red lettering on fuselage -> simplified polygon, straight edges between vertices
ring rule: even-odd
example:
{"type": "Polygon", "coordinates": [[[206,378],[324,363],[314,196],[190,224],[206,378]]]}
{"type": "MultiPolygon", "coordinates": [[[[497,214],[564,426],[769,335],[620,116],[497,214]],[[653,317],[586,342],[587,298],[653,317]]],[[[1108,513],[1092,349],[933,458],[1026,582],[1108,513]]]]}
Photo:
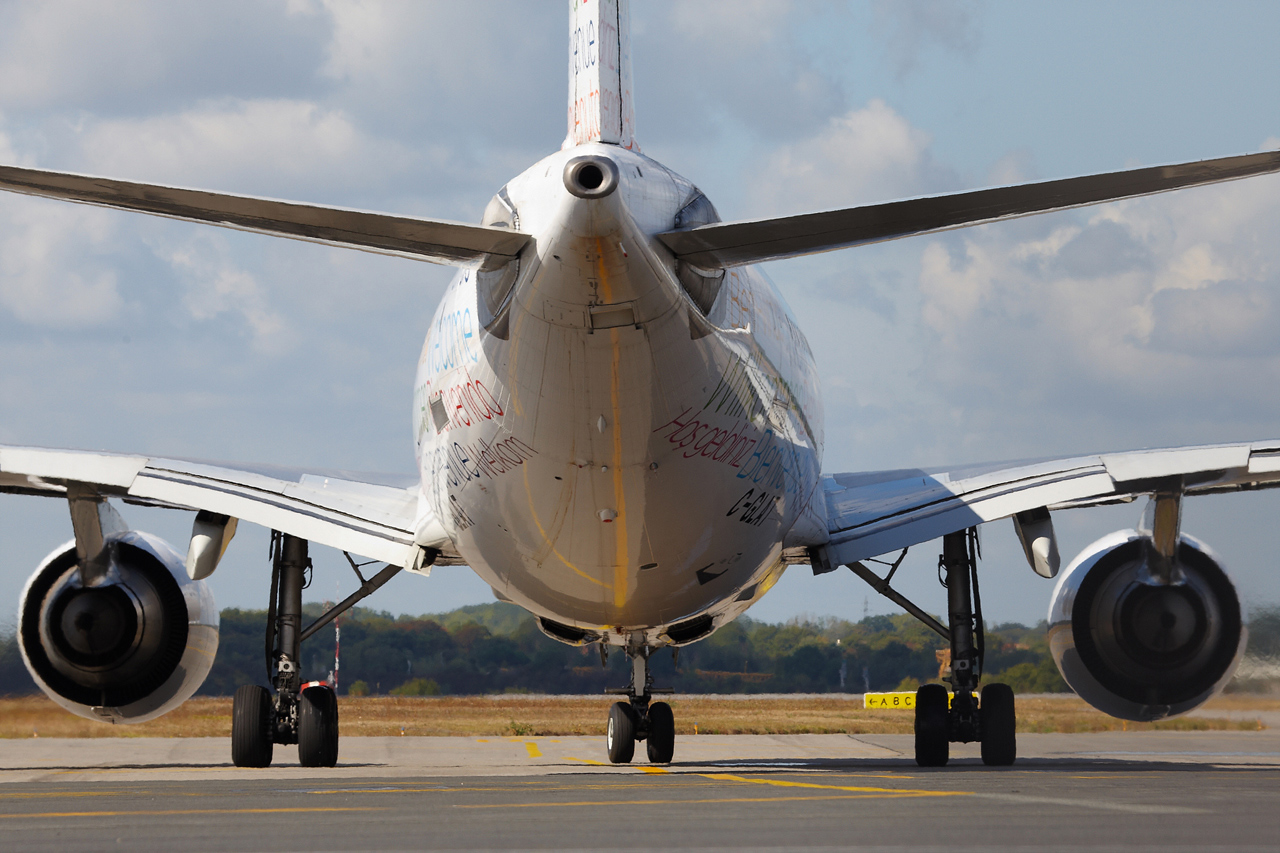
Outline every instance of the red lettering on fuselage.
{"type": "Polygon", "coordinates": [[[701,457],[735,468],[739,468],[741,457],[757,443],[757,439],[748,437],[743,431],[750,428],[750,424],[741,423],[732,431],[689,417],[691,409],[687,409],[669,422],[655,429],[655,433],[670,429],[667,440],[681,449],[688,449],[681,455],[685,458],[701,457]]]}

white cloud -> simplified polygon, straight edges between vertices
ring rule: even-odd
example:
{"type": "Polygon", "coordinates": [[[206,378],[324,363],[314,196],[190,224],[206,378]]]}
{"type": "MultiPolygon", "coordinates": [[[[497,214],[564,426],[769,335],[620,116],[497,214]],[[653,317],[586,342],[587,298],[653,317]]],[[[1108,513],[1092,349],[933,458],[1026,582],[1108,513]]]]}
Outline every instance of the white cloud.
{"type": "Polygon", "coordinates": [[[208,188],[234,188],[238,191],[262,195],[292,191],[360,187],[371,181],[384,181],[402,172],[413,158],[396,144],[369,137],[345,113],[310,102],[281,99],[206,103],[173,115],[110,119],[88,125],[78,136],[85,170],[95,173],[208,188]]]}
{"type": "Polygon", "coordinates": [[[267,90],[297,92],[315,89],[319,82],[315,70],[321,60],[328,29],[327,17],[296,3],[230,1],[206,4],[187,4],[150,0],[106,4],[84,0],[52,0],[35,4],[11,3],[4,6],[5,27],[0,31],[0,102],[15,110],[44,110],[52,106],[136,113],[140,98],[172,104],[213,94],[255,96],[267,90]]]}
{"type": "Polygon", "coordinates": [[[556,137],[554,147],[548,139],[546,150],[554,150],[564,133],[565,84],[549,88],[546,80],[563,81],[568,39],[563,11],[551,15],[543,5],[510,2],[488,6],[480,23],[473,10],[457,3],[403,3],[368,0],[345,2],[325,0],[324,6],[333,27],[321,73],[339,86],[336,98],[382,132],[393,135],[407,134],[415,140],[445,135],[456,143],[460,137],[482,137],[486,148],[510,146],[513,130],[526,137],[545,131],[556,137]]]}
{"type": "Polygon", "coordinates": [[[1164,289],[1156,292],[1151,301],[1151,331],[1146,340],[1152,349],[1208,357],[1273,356],[1280,354],[1280,337],[1275,333],[1280,324],[1280,280],[1266,282],[1214,282],[1196,289],[1164,289]]]}
{"type": "Polygon", "coordinates": [[[116,319],[124,303],[118,291],[117,275],[109,265],[100,263],[102,249],[107,248],[115,234],[108,213],[54,202],[33,202],[9,198],[0,203],[0,303],[20,321],[44,328],[83,328],[104,325],[116,319]]]}
{"type": "Polygon", "coordinates": [[[991,186],[1009,185],[1033,181],[1038,179],[1031,152],[1025,148],[1020,148],[1013,151],[1008,152],[999,158],[987,172],[986,183],[991,186]]]}
{"type": "Polygon", "coordinates": [[[930,138],[882,101],[872,100],[867,106],[832,118],[827,125],[808,138],[774,147],[756,171],[758,177],[751,185],[756,209],[777,215],[882,201],[938,190],[954,183],[954,178],[934,162],[929,150],[930,138]]]}
{"type": "MultiPolygon", "coordinates": [[[[5,132],[0,131],[0,164],[11,165],[20,165],[19,157],[8,136],[5,132]]],[[[3,115],[0,113],[0,125],[3,125],[3,115]]]]}
{"type": "Polygon", "coordinates": [[[296,337],[283,315],[274,309],[255,276],[234,261],[222,236],[204,232],[195,234],[181,245],[169,248],[158,247],[157,251],[182,278],[186,286],[183,305],[195,321],[209,321],[227,313],[243,321],[243,331],[250,337],[255,348],[264,352],[282,352],[292,347],[296,337]]]}
{"type": "MultiPolygon", "coordinates": [[[[1213,441],[1227,438],[1208,409],[1184,406],[1187,400],[1213,400],[1237,406],[1235,421],[1280,417],[1280,401],[1260,391],[1280,377],[1280,347],[1274,334],[1280,290],[1280,207],[1275,179],[1260,179],[1203,190],[1117,204],[1085,214],[1060,215],[1017,226],[992,226],[929,242],[920,265],[921,319],[933,334],[929,355],[942,387],[981,387],[987,377],[1001,377],[1014,388],[1031,390],[1042,399],[1041,415],[1054,410],[1062,420],[1019,425],[1025,414],[1008,408],[1005,429],[1040,438],[1047,432],[1066,445],[1079,446],[1080,419],[1099,415],[1113,419],[1109,427],[1092,433],[1125,437],[1143,424],[1128,417],[1132,406],[1146,407],[1148,416],[1176,412],[1187,440],[1213,441]]],[[[971,409],[968,430],[983,416],[971,409]]]]}

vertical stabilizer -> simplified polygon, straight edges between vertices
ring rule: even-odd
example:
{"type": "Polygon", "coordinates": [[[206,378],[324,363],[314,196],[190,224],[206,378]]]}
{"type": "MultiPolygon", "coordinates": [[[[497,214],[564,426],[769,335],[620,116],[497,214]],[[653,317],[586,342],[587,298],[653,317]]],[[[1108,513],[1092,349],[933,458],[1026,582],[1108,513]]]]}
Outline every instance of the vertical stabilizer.
{"type": "Polygon", "coordinates": [[[587,142],[604,142],[634,149],[634,117],[632,101],[629,31],[629,0],[571,0],[568,133],[563,147],[567,148],[587,142]]]}

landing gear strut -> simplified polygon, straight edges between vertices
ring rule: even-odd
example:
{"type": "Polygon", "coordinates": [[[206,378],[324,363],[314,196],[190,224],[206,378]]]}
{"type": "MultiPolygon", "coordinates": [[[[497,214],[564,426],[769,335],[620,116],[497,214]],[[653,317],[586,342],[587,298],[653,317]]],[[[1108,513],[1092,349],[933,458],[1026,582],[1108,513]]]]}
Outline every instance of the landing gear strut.
{"type": "Polygon", "coordinates": [[[611,707],[607,725],[606,742],[609,759],[614,764],[628,763],[633,759],[636,741],[644,740],[649,761],[657,765],[671,762],[674,749],[674,717],[670,705],[665,702],[651,702],[652,695],[675,692],[669,688],[653,688],[649,661],[651,647],[642,644],[627,647],[626,652],[631,664],[631,683],[629,687],[607,689],[607,693],[627,696],[629,700],[617,702],[611,707]]]}
{"type": "Polygon", "coordinates": [[[338,752],[338,713],[336,696],[330,686],[317,684],[301,685],[300,650],[302,637],[302,593],[311,564],[306,540],[284,534],[273,534],[272,547],[273,568],[271,605],[269,609],[266,646],[268,665],[275,696],[260,685],[248,685],[238,688],[233,701],[232,753],[234,765],[248,767],[266,767],[272,762],[274,744],[299,744],[299,762],[304,766],[335,766],[338,752]]]}
{"type": "MultiPolygon", "coordinates": [[[[338,711],[336,695],[330,686],[316,682],[302,684],[300,643],[389,581],[403,566],[390,564],[368,579],[359,570],[364,566],[346,555],[360,583],[358,590],[303,629],[301,592],[309,584],[308,573],[311,568],[307,540],[272,531],[272,577],[265,646],[267,670],[276,695],[258,684],[239,687],[233,701],[232,753],[236,767],[267,767],[272,761],[274,744],[298,744],[300,764],[313,767],[334,767],[338,753],[338,711]]],[[[432,549],[420,550],[415,565],[431,565],[439,553],[432,549]]]]}
{"type": "Polygon", "coordinates": [[[989,765],[1012,765],[1016,757],[1014,697],[1011,688],[1004,684],[988,684],[982,688],[979,703],[974,701],[981,673],[984,639],[976,567],[976,529],[945,535],[938,569],[944,574],[948,597],[949,635],[951,651],[951,680],[953,695],[949,708],[946,688],[939,684],[923,684],[916,693],[915,746],[917,764],[921,766],[943,766],[949,761],[949,742],[980,742],[983,762],[989,765]]]}
{"type": "MultiPolygon", "coordinates": [[[[976,527],[944,535],[938,571],[948,592],[948,625],[944,625],[890,586],[890,582],[906,555],[906,550],[891,564],[884,578],[859,561],[847,566],[879,593],[903,607],[917,619],[949,641],[951,657],[951,682],[954,698],[949,701],[947,688],[940,684],[924,684],[917,690],[915,714],[915,757],[919,766],[943,766],[949,761],[949,743],[980,741],[984,764],[1002,766],[1012,765],[1016,758],[1014,694],[1008,684],[989,684],[982,688],[978,704],[974,700],[982,670],[984,651],[983,621],[977,579],[978,553],[976,527]]],[[[817,574],[835,569],[818,551],[810,551],[817,574]]]]}

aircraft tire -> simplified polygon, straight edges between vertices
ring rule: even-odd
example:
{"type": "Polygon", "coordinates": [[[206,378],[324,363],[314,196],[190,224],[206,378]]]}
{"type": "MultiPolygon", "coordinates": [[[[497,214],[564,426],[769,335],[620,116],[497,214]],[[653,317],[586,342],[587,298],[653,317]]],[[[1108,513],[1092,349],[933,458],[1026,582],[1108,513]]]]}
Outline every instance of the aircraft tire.
{"type": "Polygon", "coordinates": [[[666,764],[671,762],[674,750],[675,726],[673,713],[670,705],[664,702],[650,704],[649,711],[649,731],[646,743],[646,748],[649,762],[653,764],[666,764]]]}
{"type": "Polygon", "coordinates": [[[339,735],[338,726],[338,710],[335,692],[327,686],[313,686],[304,690],[299,698],[298,711],[298,744],[300,765],[310,767],[331,767],[337,764],[339,735]]]}
{"type": "Polygon", "coordinates": [[[944,767],[949,761],[949,699],[945,685],[930,683],[919,687],[916,696],[914,732],[915,736],[915,758],[918,765],[924,767],[944,767]]]}
{"type": "Polygon", "coordinates": [[[271,764],[273,753],[272,731],[274,711],[270,695],[266,688],[259,685],[243,685],[236,690],[233,700],[232,751],[233,765],[240,767],[266,767],[271,764]]]}
{"type": "Polygon", "coordinates": [[[618,764],[630,763],[634,755],[637,724],[636,713],[629,702],[617,702],[611,707],[607,726],[606,741],[608,755],[611,763],[618,764]]]}
{"type": "Polygon", "coordinates": [[[984,686],[981,691],[980,710],[982,725],[981,753],[984,764],[992,766],[1011,766],[1016,760],[1016,722],[1014,693],[1008,684],[993,683],[984,686]]]}

